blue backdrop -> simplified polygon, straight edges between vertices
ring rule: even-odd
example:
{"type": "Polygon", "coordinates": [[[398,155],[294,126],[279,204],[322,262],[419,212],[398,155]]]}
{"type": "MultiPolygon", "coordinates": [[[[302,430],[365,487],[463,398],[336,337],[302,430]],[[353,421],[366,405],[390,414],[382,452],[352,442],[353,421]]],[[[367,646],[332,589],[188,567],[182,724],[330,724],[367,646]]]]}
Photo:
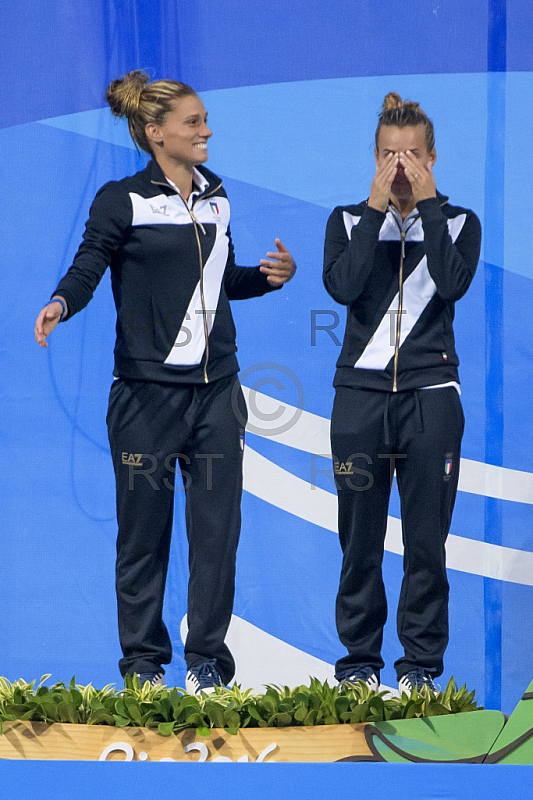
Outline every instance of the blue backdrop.
{"type": "MultiPolygon", "coordinates": [[[[234,304],[244,385],[260,391],[251,397],[252,426],[247,443],[242,543],[239,552],[237,594],[230,638],[238,657],[237,679],[244,685],[305,682],[309,674],[328,678],[341,651],[334,628],[334,601],[340,564],[327,435],[333,392],[331,385],[345,315],[321,287],[321,259],[325,222],[333,206],[366,198],[373,173],[373,134],[383,95],[392,90],[419,102],[436,123],[438,189],[479,214],[484,228],[482,259],[471,290],[458,305],[456,326],[466,420],[461,482],[448,548],[451,590],[451,639],[445,673],[475,689],[482,704],[510,712],[533,675],[530,640],[533,620],[533,426],[529,412],[533,341],[533,264],[529,253],[527,211],[533,170],[531,89],[533,10],[529,0],[363,1],[333,7],[325,0],[218,3],[213,0],[86,0],[16,0],[2,11],[0,105],[3,271],[2,411],[1,415],[3,524],[0,594],[0,674],[29,679],[50,671],[54,678],[102,684],[119,680],[114,590],[114,487],[105,429],[107,395],[111,381],[114,313],[108,274],[87,309],[54,333],[45,352],[33,340],[33,321],[77,249],[91,200],[100,185],[143,167],[124,126],[112,118],[103,98],[109,81],[134,68],[186,81],[201,92],[214,133],[208,166],[222,176],[232,203],[232,229],[239,264],[254,264],[280,236],[299,262],[297,278],[274,296],[234,304]],[[265,413],[282,415],[267,425],[265,413]],[[303,395],[304,414],[295,413],[303,395]]],[[[168,680],[183,685],[182,642],[187,570],[181,494],[177,493],[177,513],[165,613],[176,648],[168,680]]],[[[401,575],[399,502],[393,497],[384,568],[391,608],[395,608],[401,575]]],[[[393,613],[385,631],[383,683],[393,685],[397,646],[393,613]]]]}

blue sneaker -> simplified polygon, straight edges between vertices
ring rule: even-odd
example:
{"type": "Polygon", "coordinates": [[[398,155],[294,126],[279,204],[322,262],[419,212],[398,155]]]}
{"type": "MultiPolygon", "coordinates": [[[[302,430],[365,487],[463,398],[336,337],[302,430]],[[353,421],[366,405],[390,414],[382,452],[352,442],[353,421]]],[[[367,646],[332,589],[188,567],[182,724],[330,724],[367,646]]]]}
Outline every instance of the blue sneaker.
{"type": "Polygon", "coordinates": [[[358,681],[365,683],[371,690],[378,691],[380,683],[377,675],[372,667],[363,665],[343,670],[335,675],[336,679],[342,684],[347,683],[355,683],[358,681]]]}
{"type": "Polygon", "coordinates": [[[420,689],[425,686],[433,693],[437,694],[438,690],[433,681],[432,674],[435,670],[425,669],[427,668],[416,667],[409,671],[399,679],[399,688],[400,694],[404,693],[410,695],[414,688],[420,689]]]}
{"type": "Polygon", "coordinates": [[[151,686],[164,685],[164,674],[161,672],[144,672],[142,673],[138,673],[139,682],[141,687],[142,688],[147,681],[151,686]]]}
{"type": "Polygon", "coordinates": [[[216,686],[224,686],[222,679],[216,667],[216,659],[206,661],[194,666],[190,667],[186,676],[186,691],[190,694],[196,695],[202,692],[208,694],[214,692],[216,686]]]}

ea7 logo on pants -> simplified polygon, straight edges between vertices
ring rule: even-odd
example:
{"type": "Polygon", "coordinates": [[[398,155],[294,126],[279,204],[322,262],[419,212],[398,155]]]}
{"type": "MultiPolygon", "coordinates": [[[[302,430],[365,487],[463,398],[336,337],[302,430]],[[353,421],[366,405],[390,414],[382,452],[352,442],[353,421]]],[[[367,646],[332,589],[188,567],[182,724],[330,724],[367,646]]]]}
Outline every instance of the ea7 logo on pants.
{"type": "Polygon", "coordinates": [[[353,462],[351,461],[343,462],[339,462],[336,458],[334,461],[334,473],[337,475],[354,475],[353,468],[353,462]]]}
{"type": "Polygon", "coordinates": [[[142,461],[143,453],[137,453],[133,454],[133,453],[122,452],[122,464],[132,466],[142,466],[142,461]]]}

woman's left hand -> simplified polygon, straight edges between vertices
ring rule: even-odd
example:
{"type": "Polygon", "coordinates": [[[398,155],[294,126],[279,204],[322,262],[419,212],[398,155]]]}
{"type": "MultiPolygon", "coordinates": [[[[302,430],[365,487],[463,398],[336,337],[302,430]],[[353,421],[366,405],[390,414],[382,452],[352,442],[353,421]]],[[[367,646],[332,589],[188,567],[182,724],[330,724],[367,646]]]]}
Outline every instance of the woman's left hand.
{"type": "Polygon", "coordinates": [[[274,287],[279,286],[289,281],[294,276],[296,269],[296,265],[290,253],[279,239],[275,239],[275,243],[277,248],[277,252],[266,252],[267,259],[260,259],[260,271],[267,275],[268,282],[274,287]]]}
{"type": "Polygon", "coordinates": [[[412,190],[415,203],[432,197],[436,197],[436,185],[432,170],[432,162],[428,162],[424,167],[408,149],[406,152],[400,154],[400,162],[411,185],[412,190]]]}

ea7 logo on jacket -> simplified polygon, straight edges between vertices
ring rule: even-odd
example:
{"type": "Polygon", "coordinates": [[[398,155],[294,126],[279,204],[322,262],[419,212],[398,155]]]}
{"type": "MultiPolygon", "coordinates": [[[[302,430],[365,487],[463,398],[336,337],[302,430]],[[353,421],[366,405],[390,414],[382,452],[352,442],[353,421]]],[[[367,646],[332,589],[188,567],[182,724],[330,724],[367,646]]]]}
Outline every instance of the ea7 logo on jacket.
{"type": "Polygon", "coordinates": [[[133,454],[133,453],[122,452],[121,456],[122,464],[130,466],[142,466],[142,461],[143,453],[137,453],[133,454]]]}
{"type": "Polygon", "coordinates": [[[167,205],[163,205],[159,207],[157,207],[150,203],[150,205],[151,209],[154,214],[160,214],[166,216],[170,216],[168,212],[167,211],[167,205]]]}

